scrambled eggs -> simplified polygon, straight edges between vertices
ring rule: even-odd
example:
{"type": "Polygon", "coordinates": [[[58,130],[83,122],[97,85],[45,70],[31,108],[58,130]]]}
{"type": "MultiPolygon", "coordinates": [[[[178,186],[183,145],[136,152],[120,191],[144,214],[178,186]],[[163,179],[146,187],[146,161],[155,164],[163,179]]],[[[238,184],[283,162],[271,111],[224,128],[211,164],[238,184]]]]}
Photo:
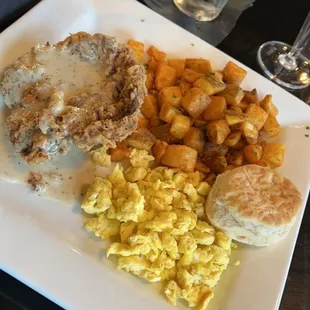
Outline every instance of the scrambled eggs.
{"type": "Polygon", "coordinates": [[[190,307],[195,307],[199,310],[205,309],[213,296],[212,288],[216,285],[220,278],[221,273],[227,268],[231,251],[235,246],[225,234],[216,230],[204,220],[204,211],[203,206],[210,189],[209,183],[203,182],[204,175],[200,172],[186,173],[164,167],[149,168],[154,158],[144,150],[132,149],[130,159],[131,166],[124,171],[118,164],[107,179],[96,177],[89,188],[82,204],[83,211],[96,216],[86,222],[86,229],[103,239],[118,235],[120,240],[111,244],[106,251],[107,256],[116,255],[118,259],[118,268],[152,282],[164,281],[164,293],[171,304],[176,305],[178,298],[185,299],[190,307]]]}

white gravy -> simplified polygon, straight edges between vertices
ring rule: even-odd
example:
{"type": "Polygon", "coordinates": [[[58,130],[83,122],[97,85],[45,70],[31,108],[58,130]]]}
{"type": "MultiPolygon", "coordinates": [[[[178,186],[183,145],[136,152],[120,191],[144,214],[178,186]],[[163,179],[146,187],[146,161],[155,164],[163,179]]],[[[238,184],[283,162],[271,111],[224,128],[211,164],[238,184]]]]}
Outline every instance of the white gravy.
{"type": "Polygon", "coordinates": [[[49,78],[48,83],[56,87],[64,92],[65,99],[79,92],[86,92],[90,93],[99,92],[105,79],[104,71],[101,66],[97,66],[88,61],[81,61],[79,55],[72,55],[69,50],[59,51],[52,47],[44,47],[42,50],[38,49],[35,57],[36,61],[45,67],[43,76],[49,78]]]}

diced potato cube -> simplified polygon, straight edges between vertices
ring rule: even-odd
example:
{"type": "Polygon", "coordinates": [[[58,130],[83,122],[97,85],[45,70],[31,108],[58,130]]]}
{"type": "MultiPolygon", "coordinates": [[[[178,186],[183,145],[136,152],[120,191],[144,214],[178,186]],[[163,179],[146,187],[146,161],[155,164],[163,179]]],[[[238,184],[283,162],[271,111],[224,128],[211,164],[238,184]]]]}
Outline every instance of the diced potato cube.
{"type": "Polygon", "coordinates": [[[264,145],[269,142],[270,138],[270,134],[267,132],[262,130],[260,131],[259,131],[258,135],[258,139],[257,143],[263,146],[264,145]]]}
{"type": "Polygon", "coordinates": [[[238,87],[246,76],[247,75],[247,71],[243,69],[234,63],[230,61],[226,64],[225,68],[222,71],[224,77],[223,78],[223,79],[226,83],[238,85],[238,87]]]}
{"type": "Polygon", "coordinates": [[[118,143],[116,148],[112,149],[110,149],[110,154],[112,163],[113,162],[117,162],[123,159],[128,158],[129,158],[130,154],[130,151],[124,143],[118,143]]]}
{"type": "Polygon", "coordinates": [[[155,163],[158,165],[160,165],[162,156],[163,156],[165,152],[168,145],[169,144],[163,141],[157,140],[153,146],[152,149],[152,153],[155,159],[155,163]]]}
{"type": "Polygon", "coordinates": [[[277,107],[273,104],[272,99],[272,95],[269,94],[264,97],[264,99],[260,102],[260,106],[269,114],[273,116],[277,116],[278,115],[278,111],[277,107]]]}
{"type": "Polygon", "coordinates": [[[233,146],[230,148],[237,150],[242,150],[247,144],[247,140],[246,142],[245,138],[241,137],[239,141],[233,146]]]}
{"type": "Polygon", "coordinates": [[[214,77],[217,79],[222,81],[223,79],[223,75],[222,71],[216,71],[211,73],[214,73],[214,77]]]}
{"type": "Polygon", "coordinates": [[[204,152],[204,159],[206,160],[216,156],[225,156],[228,151],[228,146],[227,146],[223,144],[219,145],[210,143],[211,142],[207,142],[205,145],[204,152]]]}
{"type": "Polygon", "coordinates": [[[246,110],[246,114],[245,112],[248,121],[250,122],[259,130],[262,128],[268,116],[268,115],[262,108],[255,104],[249,104],[248,108],[246,110]]]}
{"type": "Polygon", "coordinates": [[[207,127],[207,136],[210,142],[214,144],[222,144],[227,137],[230,133],[231,131],[226,120],[216,120],[218,121],[213,121],[208,124],[207,127]]]}
{"type": "Polygon", "coordinates": [[[127,144],[128,145],[135,148],[139,149],[150,150],[156,141],[156,139],[152,133],[146,129],[144,128],[138,128],[137,130],[128,137],[125,140],[127,144]]]}
{"type": "Polygon", "coordinates": [[[182,99],[181,102],[181,106],[186,110],[188,114],[194,118],[198,119],[207,107],[211,100],[210,99],[200,88],[194,87],[188,91],[182,99]]]}
{"type": "Polygon", "coordinates": [[[154,96],[150,95],[147,95],[144,100],[144,102],[141,108],[141,111],[144,116],[149,119],[153,117],[158,115],[158,107],[157,100],[154,96]]]}
{"type": "Polygon", "coordinates": [[[234,132],[230,133],[224,141],[223,143],[228,146],[232,147],[234,146],[240,141],[241,137],[241,132],[239,131],[234,132]]]}
{"type": "Polygon", "coordinates": [[[258,139],[258,131],[256,127],[251,123],[247,121],[244,121],[242,124],[242,132],[246,140],[249,144],[256,144],[258,139]]]}
{"type": "Polygon", "coordinates": [[[225,172],[227,165],[227,161],[225,157],[226,156],[216,156],[206,161],[206,165],[210,168],[211,172],[215,173],[216,174],[220,174],[224,172],[225,172]]]}
{"type": "Polygon", "coordinates": [[[170,87],[166,87],[162,89],[159,93],[158,97],[158,101],[160,108],[163,104],[167,104],[172,105],[177,107],[180,106],[180,102],[182,98],[182,95],[180,87],[176,86],[172,86],[170,87]]]}
{"type": "Polygon", "coordinates": [[[179,87],[181,91],[182,96],[184,96],[185,93],[191,88],[191,84],[185,81],[181,81],[179,85],[179,87]]]}
{"type": "Polygon", "coordinates": [[[195,167],[195,171],[196,170],[203,173],[208,173],[210,172],[210,168],[207,167],[203,162],[198,159],[197,160],[195,167]]]}
{"type": "Polygon", "coordinates": [[[233,111],[237,112],[238,114],[242,114],[243,113],[242,109],[238,106],[230,106],[230,110],[233,111]]]}
{"type": "Polygon", "coordinates": [[[155,74],[158,64],[154,58],[155,57],[150,57],[148,63],[147,68],[149,73],[150,72],[154,72],[155,74]]]}
{"type": "Polygon", "coordinates": [[[208,95],[213,95],[218,93],[222,91],[226,88],[226,84],[223,82],[213,77],[215,76],[209,75],[208,76],[202,77],[196,80],[193,85],[200,88],[208,95]]]}
{"type": "Polygon", "coordinates": [[[150,125],[150,121],[147,119],[141,114],[140,116],[139,114],[138,121],[138,128],[144,128],[148,129],[150,125]]]}
{"type": "Polygon", "coordinates": [[[208,122],[204,120],[200,120],[194,119],[193,124],[194,127],[198,128],[203,130],[207,128],[206,127],[208,123],[208,122]]]}
{"type": "Polygon", "coordinates": [[[180,78],[182,75],[185,68],[185,59],[169,59],[168,61],[168,65],[176,70],[177,78],[180,78]]]}
{"type": "Polygon", "coordinates": [[[275,136],[279,134],[280,130],[280,124],[278,122],[276,117],[271,115],[268,115],[266,122],[264,124],[263,128],[269,135],[270,136],[275,136]]]}
{"type": "Polygon", "coordinates": [[[148,89],[148,94],[149,94],[155,97],[156,99],[158,96],[159,91],[158,93],[158,91],[154,89],[150,89],[149,91],[148,89]]]}
{"type": "Polygon", "coordinates": [[[199,154],[203,153],[204,149],[205,141],[205,137],[204,133],[201,129],[193,127],[191,127],[184,137],[184,144],[196,150],[198,153],[199,154]]]}
{"type": "Polygon", "coordinates": [[[187,82],[191,83],[195,82],[198,78],[202,77],[204,75],[201,73],[199,73],[191,69],[186,68],[183,73],[182,76],[183,79],[187,82]]]}
{"type": "Polygon", "coordinates": [[[218,94],[226,99],[226,104],[229,105],[239,105],[244,96],[244,93],[242,89],[238,86],[232,84],[228,84],[225,89],[221,92],[218,94]]]}
{"type": "Polygon", "coordinates": [[[184,171],[189,172],[194,171],[194,168],[196,164],[197,156],[197,151],[187,146],[183,145],[171,145],[167,146],[166,151],[161,160],[161,163],[164,165],[175,168],[179,168],[184,171]]]}
{"type": "Polygon", "coordinates": [[[175,85],[176,81],[176,70],[173,68],[165,64],[160,63],[157,67],[155,77],[155,86],[158,91],[166,87],[175,85]]]}
{"type": "Polygon", "coordinates": [[[261,159],[262,157],[262,153],[263,149],[261,145],[248,145],[244,147],[243,151],[246,159],[249,164],[254,164],[258,163],[261,159]]]}
{"type": "MultiPolygon", "coordinates": [[[[225,118],[229,126],[232,126],[241,123],[245,120],[246,120],[246,116],[242,113],[239,113],[235,111],[231,110],[227,110],[225,113],[225,118]]],[[[236,129],[235,127],[234,129],[236,129]]]]}
{"type": "Polygon", "coordinates": [[[133,40],[128,40],[127,44],[131,49],[133,52],[135,60],[139,63],[142,63],[144,56],[144,44],[141,42],[133,40]]]}
{"type": "Polygon", "coordinates": [[[151,133],[159,140],[166,141],[164,142],[170,143],[170,124],[164,124],[159,126],[153,127],[150,129],[151,133]]]}
{"type": "Polygon", "coordinates": [[[155,73],[151,71],[147,73],[146,76],[146,84],[145,82],[146,87],[148,90],[153,88],[154,81],[155,77],[155,73]]]}
{"type": "Polygon", "coordinates": [[[227,154],[226,155],[227,163],[230,165],[241,166],[243,162],[243,151],[241,150],[229,150],[227,154]]]}
{"type": "Polygon", "coordinates": [[[159,117],[160,116],[153,116],[150,120],[150,126],[153,127],[159,126],[164,124],[164,120],[163,122],[159,117]]]}
{"type": "Polygon", "coordinates": [[[249,104],[242,99],[242,101],[240,103],[230,107],[231,109],[234,108],[238,108],[242,110],[243,111],[247,109],[245,108],[247,108],[249,104]]]}
{"type": "Polygon", "coordinates": [[[173,119],[176,115],[180,115],[181,113],[177,108],[173,106],[168,104],[163,104],[165,105],[162,105],[159,116],[161,120],[162,120],[168,123],[171,123],[173,119]]]}
{"type": "Polygon", "coordinates": [[[188,68],[200,73],[206,74],[212,72],[211,64],[209,60],[198,58],[199,59],[189,58],[185,60],[185,64],[186,68],[188,68]]]}
{"type": "Polygon", "coordinates": [[[208,174],[204,180],[206,182],[211,186],[213,185],[216,179],[216,174],[212,172],[208,174]]]}
{"type": "Polygon", "coordinates": [[[206,121],[210,121],[219,120],[224,118],[224,113],[226,110],[227,109],[226,102],[225,98],[220,96],[210,96],[211,102],[204,111],[203,113],[203,117],[206,121]]]}
{"type": "Polygon", "coordinates": [[[189,118],[183,115],[176,115],[173,119],[170,129],[170,134],[174,137],[178,139],[183,139],[186,134],[190,128],[190,123],[191,123],[189,118]]]}
{"type": "Polygon", "coordinates": [[[283,166],[285,148],[283,144],[277,143],[268,143],[270,144],[266,144],[263,148],[262,161],[265,161],[271,168],[275,168],[283,166]]]}
{"type": "Polygon", "coordinates": [[[147,51],[147,54],[152,57],[154,57],[155,61],[159,62],[164,60],[166,56],[166,53],[163,52],[158,50],[157,48],[152,45],[151,45],[147,51]]]}
{"type": "Polygon", "coordinates": [[[256,89],[254,88],[253,90],[249,91],[245,91],[245,95],[243,99],[243,101],[249,104],[250,103],[258,103],[258,94],[256,89]]]}

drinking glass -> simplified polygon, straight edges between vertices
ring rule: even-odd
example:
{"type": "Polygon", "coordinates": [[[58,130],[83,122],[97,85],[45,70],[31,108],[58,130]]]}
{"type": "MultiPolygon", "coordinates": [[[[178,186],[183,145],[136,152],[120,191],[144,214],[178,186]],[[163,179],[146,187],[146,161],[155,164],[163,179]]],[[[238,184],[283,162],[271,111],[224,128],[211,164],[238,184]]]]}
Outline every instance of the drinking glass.
{"type": "Polygon", "coordinates": [[[224,7],[227,3],[228,0],[174,0],[174,4],[185,14],[194,19],[198,21],[211,21],[215,19],[220,13],[224,7]]]}
{"type": "Polygon", "coordinates": [[[258,51],[257,58],[260,66],[265,75],[278,84],[292,90],[302,89],[310,85],[310,11],[305,20],[293,45],[291,46],[285,43],[277,41],[270,41],[261,45],[258,51]]]}

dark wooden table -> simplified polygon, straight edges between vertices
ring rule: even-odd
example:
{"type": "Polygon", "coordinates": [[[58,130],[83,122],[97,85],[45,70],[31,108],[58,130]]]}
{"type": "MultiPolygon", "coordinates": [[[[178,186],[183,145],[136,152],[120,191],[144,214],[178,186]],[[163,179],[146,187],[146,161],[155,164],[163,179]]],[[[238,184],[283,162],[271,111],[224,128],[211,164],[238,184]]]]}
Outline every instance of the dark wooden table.
{"type": "MultiPolygon", "coordinates": [[[[310,9],[310,0],[287,1],[281,0],[256,0],[254,6],[245,11],[241,16],[233,30],[224,41],[218,45],[218,48],[255,70],[260,72],[256,62],[256,53],[259,46],[266,41],[271,40],[279,40],[292,44],[306,16],[310,9]]],[[[310,203],[308,198],[308,203],[304,216],[294,254],[280,308],[280,310],[310,310],[310,203]]],[[[7,310],[18,310],[22,309],[37,310],[60,310],[61,308],[4,272],[0,272],[0,309],[7,310]]],[[[25,5],[20,6],[16,6],[17,0],[0,0],[0,31],[7,27],[40,0],[18,0],[25,5]],[[4,8],[11,10],[9,14],[4,18],[4,8]]],[[[294,94],[306,102],[309,102],[310,94],[310,87],[302,92],[294,94]]],[[[250,309],[239,309],[242,310],[252,310],[250,309]]],[[[260,309],[263,310],[272,310],[270,309],[260,309]]]]}

